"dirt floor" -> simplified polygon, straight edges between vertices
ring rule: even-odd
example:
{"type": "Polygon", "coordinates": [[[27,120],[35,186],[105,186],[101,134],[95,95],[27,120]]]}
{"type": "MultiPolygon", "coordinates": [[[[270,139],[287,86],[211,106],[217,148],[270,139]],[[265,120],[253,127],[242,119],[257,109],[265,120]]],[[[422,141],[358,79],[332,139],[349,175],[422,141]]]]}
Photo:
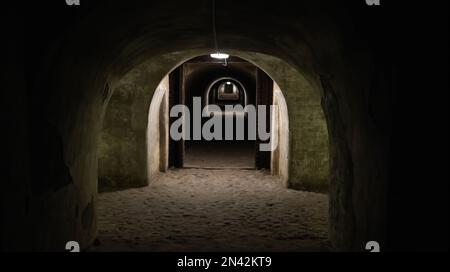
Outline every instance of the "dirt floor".
{"type": "Polygon", "coordinates": [[[217,170],[205,169],[176,169],[168,172],[148,187],[108,193],[99,194],[99,245],[91,247],[90,251],[315,251],[326,250],[328,201],[328,195],[291,190],[282,187],[276,178],[263,171],[230,169],[217,170]]]}

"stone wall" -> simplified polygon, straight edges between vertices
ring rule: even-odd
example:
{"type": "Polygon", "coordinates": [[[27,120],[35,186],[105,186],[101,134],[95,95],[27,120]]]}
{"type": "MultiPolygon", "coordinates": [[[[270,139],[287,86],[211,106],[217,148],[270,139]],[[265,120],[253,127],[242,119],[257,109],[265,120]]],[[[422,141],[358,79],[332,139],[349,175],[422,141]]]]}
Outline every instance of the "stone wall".
{"type": "Polygon", "coordinates": [[[166,168],[160,159],[164,161],[167,151],[160,153],[153,144],[158,143],[159,148],[160,136],[159,114],[161,109],[164,118],[164,110],[168,105],[168,98],[161,93],[157,94],[154,90],[168,90],[168,79],[164,77],[171,68],[170,64],[172,59],[180,58],[178,53],[152,58],[132,70],[114,84],[105,113],[101,133],[98,144],[99,160],[99,191],[107,191],[148,185],[157,168],[162,170],[166,168]],[[157,99],[157,104],[153,104],[153,99],[157,99]],[[154,128],[148,131],[148,125],[154,128]],[[149,156],[150,149],[153,155],[149,156]],[[162,102],[165,106],[160,108],[162,102]],[[153,121],[149,125],[149,120],[153,121]]]}
{"type": "MultiPolygon", "coordinates": [[[[156,59],[151,59],[135,68],[119,81],[116,86],[107,108],[99,147],[99,175],[100,189],[110,190],[147,185],[147,179],[152,180],[147,170],[152,165],[144,155],[145,145],[142,141],[145,134],[142,128],[146,126],[147,120],[141,117],[147,110],[144,101],[149,102],[149,96],[152,91],[149,82],[157,82],[161,69],[153,70],[155,66],[166,67],[175,59],[183,60],[179,52],[160,56],[156,59]]],[[[287,63],[278,58],[263,54],[238,51],[234,55],[246,58],[259,67],[263,68],[281,86],[283,93],[287,98],[287,106],[285,110],[289,112],[284,118],[289,117],[290,128],[287,137],[291,143],[286,143],[287,139],[283,138],[283,148],[289,147],[289,152],[283,152],[281,166],[284,182],[289,188],[320,192],[327,192],[328,188],[329,166],[328,139],[327,128],[320,101],[320,91],[314,89],[304,76],[287,63]],[[287,153],[291,154],[287,161],[287,153]]],[[[148,141],[153,143],[160,138],[156,137],[148,141]]]]}
{"type": "Polygon", "coordinates": [[[289,176],[288,187],[295,189],[323,192],[327,192],[329,180],[329,147],[327,126],[321,104],[321,92],[320,88],[315,88],[311,81],[306,78],[304,74],[295,69],[293,66],[278,58],[264,54],[256,53],[241,52],[240,56],[256,64],[269,74],[278,85],[282,92],[287,104],[289,119],[289,159],[289,176]]]}

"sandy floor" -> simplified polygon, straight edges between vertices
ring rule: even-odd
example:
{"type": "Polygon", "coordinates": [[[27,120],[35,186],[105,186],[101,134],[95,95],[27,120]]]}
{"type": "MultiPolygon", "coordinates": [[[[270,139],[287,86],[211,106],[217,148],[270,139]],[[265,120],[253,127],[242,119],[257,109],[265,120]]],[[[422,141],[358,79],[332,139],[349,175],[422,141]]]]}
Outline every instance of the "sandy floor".
{"type": "Polygon", "coordinates": [[[148,187],[109,193],[99,194],[99,237],[100,245],[92,247],[91,251],[316,251],[325,249],[327,237],[327,220],[328,200],[327,195],[290,190],[281,187],[275,178],[262,171],[250,170],[225,170],[179,169],[170,171],[148,187]]]}

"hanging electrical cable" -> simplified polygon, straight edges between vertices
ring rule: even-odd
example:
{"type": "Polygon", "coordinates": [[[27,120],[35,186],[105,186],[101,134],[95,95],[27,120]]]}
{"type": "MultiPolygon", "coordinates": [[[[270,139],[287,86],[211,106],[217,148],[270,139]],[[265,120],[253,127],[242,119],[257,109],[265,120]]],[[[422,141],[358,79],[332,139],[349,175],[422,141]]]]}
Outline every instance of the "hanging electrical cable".
{"type": "Polygon", "coordinates": [[[214,43],[214,47],[215,53],[210,54],[211,57],[217,59],[223,59],[224,61],[224,65],[227,66],[227,60],[229,57],[229,55],[224,53],[221,53],[219,50],[217,37],[216,22],[216,13],[215,0],[211,0],[212,2],[212,26],[214,43]]]}

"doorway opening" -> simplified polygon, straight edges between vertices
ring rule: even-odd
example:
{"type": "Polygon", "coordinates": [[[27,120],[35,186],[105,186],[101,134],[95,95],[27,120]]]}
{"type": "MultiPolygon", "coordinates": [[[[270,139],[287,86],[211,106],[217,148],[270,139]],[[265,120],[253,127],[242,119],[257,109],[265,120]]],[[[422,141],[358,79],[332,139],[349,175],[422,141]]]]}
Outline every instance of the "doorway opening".
{"type": "MultiPolygon", "coordinates": [[[[169,76],[170,86],[169,105],[186,105],[191,115],[189,122],[189,138],[177,141],[171,140],[169,151],[169,166],[173,167],[222,169],[227,168],[256,169],[271,169],[271,151],[261,151],[259,132],[251,121],[257,122],[262,117],[257,110],[258,106],[268,106],[264,118],[266,124],[265,131],[271,133],[271,116],[269,108],[273,103],[274,84],[272,79],[262,70],[253,64],[239,57],[232,56],[225,62],[213,59],[209,56],[201,56],[190,59],[172,71],[169,76]],[[217,115],[223,128],[213,128],[216,137],[212,139],[206,139],[200,136],[211,117],[217,115]],[[247,111],[241,110],[254,107],[254,121],[247,111]],[[202,114],[201,120],[196,125],[194,119],[202,114]],[[208,109],[213,106],[217,108],[211,113],[208,109]],[[201,99],[199,103],[194,103],[195,99],[201,99]],[[207,110],[209,114],[205,115],[203,110],[207,110]],[[252,128],[255,132],[252,139],[252,128]]],[[[171,117],[170,126],[176,121],[178,117],[171,117]]]]}

